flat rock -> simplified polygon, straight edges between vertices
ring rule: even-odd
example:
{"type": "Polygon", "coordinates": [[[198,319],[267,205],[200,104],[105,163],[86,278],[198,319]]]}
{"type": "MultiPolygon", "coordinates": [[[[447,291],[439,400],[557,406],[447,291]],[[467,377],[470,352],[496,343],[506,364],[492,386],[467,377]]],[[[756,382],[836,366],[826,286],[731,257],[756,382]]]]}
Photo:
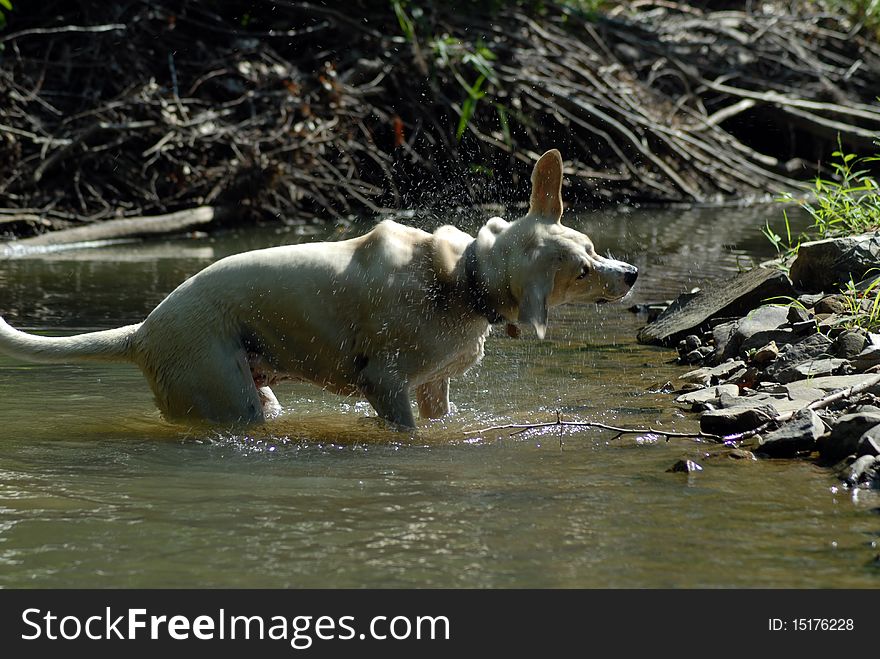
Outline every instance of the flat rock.
{"type": "Polygon", "coordinates": [[[727,384],[714,386],[683,394],[674,399],[676,403],[684,405],[691,405],[715,402],[723,394],[730,396],[739,396],[739,387],[734,384],[727,384]]]}
{"type": "Polygon", "coordinates": [[[771,405],[760,405],[755,407],[743,406],[708,411],[703,413],[700,418],[701,432],[723,436],[755,429],[777,415],[776,409],[771,405]]]}
{"type": "Polygon", "coordinates": [[[857,444],[856,451],[857,456],[869,455],[880,456],[880,425],[871,428],[863,433],[857,444]]]}
{"type": "Polygon", "coordinates": [[[851,362],[857,370],[865,370],[874,366],[880,363],[880,345],[871,344],[854,357],[851,358],[851,362]]]}
{"type": "Polygon", "coordinates": [[[757,459],[754,453],[748,450],[740,448],[736,448],[731,450],[728,454],[728,458],[736,460],[742,460],[753,461],[757,459]]]}
{"type": "Polygon", "coordinates": [[[794,365],[809,360],[824,357],[831,357],[831,351],[833,343],[829,338],[821,334],[815,332],[781,347],[777,358],[766,370],[769,377],[776,377],[776,374],[794,365]]]}
{"type": "MultiPolygon", "coordinates": [[[[805,381],[799,381],[786,384],[783,386],[791,398],[799,397],[797,392],[802,389],[819,390],[825,393],[828,393],[861,385],[871,380],[877,379],[876,374],[855,374],[847,375],[818,377],[805,381]]],[[[880,394],[880,382],[866,390],[870,393],[880,394]]]]}
{"type": "Polygon", "coordinates": [[[794,290],[787,276],[777,269],[755,268],[732,277],[714,281],[688,299],[678,304],[674,303],[652,323],[642,328],[636,337],[640,343],[671,345],[684,335],[697,333],[710,319],[721,316],[740,316],[761,305],[765,299],[794,295],[794,290]]]}
{"type": "Polygon", "coordinates": [[[880,262],[880,234],[870,233],[848,237],[828,239],[804,243],[799,246],[797,257],[790,267],[790,277],[795,286],[803,291],[812,292],[838,290],[850,280],[859,281],[880,262]]]}
{"type": "Polygon", "coordinates": [[[788,458],[797,456],[801,452],[813,450],[819,437],[825,432],[825,425],[816,413],[809,409],[805,408],[798,411],[792,418],[777,429],[762,435],[756,452],[770,457],[788,458]]]}
{"type": "Polygon", "coordinates": [[[740,369],[745,367],[745,362],[738,360],[732,360],[713,367],[705,367],[689,371],[678,378],[686,382],[699,384],[705,386],[715,383],[740,369]]]}
{"type": "Polygon", "coordinates": [[[790,366],[775,373],[776,379],[783,384],[803,379],[832,375],[849,363],[847,359],[833,358],[824,358],[822,359],[814,359],[790,366]]]}
{"type": "Polygon", "coordinates": [[[844,415],[836,420],[829,433],[820,438],[817,443],[822,459],[831,462],[836,462],[849,455],[856,454],[861,437],[868,431],[880,424],[880,413],[873,411],[860,411],[844,415]]]}

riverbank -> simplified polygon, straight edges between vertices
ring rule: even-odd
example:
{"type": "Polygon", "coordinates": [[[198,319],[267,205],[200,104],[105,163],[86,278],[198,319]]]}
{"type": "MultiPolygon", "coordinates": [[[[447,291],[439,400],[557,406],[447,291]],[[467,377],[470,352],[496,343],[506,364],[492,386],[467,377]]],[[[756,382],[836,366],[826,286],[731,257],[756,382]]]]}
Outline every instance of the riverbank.
{"type": "Polygon", "coordinates": [[[863,152],[880,126],[880,111],[872,104],[880,83],[880,51],[875,32],[842,12],[827,11],[815,3],[756,3],[747,11],[731,10],[722,3],[605,3],[601,14],[574,2],[429,3],[379,0],[358,3],[358,16],[306,2],[67,2],[17,3],[0,35],[0,156],[7,169],[0,187],[0,233],[24,236],[109,220],[195,212],[217,218],[209,225],[317,221],[410,207],[444,217],[488,202],[512,207],[524,200],[532,157],[553,145],[566,155],[566,198],[579,205],[744,201],[767,198],[816,174],[815,167],[840,134],[846,148],[863,152]]]}
{"type": "MultiPolygon", "coordinates": [[[[792,261],[772,263],[679,297],[638,333],[639,342],[676,346],[679,363],[698,367],[680,376],[669,388],[675,390],[675,404],[699,416],[701,431],[730,447],[738,458],[800,458],[833,468],[847,487],[880,487],[880,342],[877,288],[880,259],[880,231],[802,243],[792,261]]],[[[678,469],[700,469],[698,461],[682,462],[678,469]]]]}

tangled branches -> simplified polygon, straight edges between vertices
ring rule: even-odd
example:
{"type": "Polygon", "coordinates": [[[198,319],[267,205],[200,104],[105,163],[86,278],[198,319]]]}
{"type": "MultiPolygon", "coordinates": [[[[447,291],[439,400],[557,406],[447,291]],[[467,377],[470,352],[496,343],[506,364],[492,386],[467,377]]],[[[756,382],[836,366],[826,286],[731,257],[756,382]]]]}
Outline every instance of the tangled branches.
{"type": "Polygon", "coordinates": [[[568,197],[583,205],[608,201],[705,201],[764,196],[798,185],[841,133],[845,145],[863,151],[880,129],[880,108],[871,102],[880,87],[880,48],[838,15],[779,13],[765,9],[708,12],[671,2],[638,2],[605,16],[588,15],[549,1],[540,12],[526,3],[498,1],[490,12],[467,3],[408,3],[362,0],[343,10],[292,0],[241,2],[51,0],[15,10],[0,37],[0,132],[0,229],[25,233],[118,217],[139,216],[203,206],[233,209],[236,221],[330,217],[414,205],[443,212],[485,201],[519,202],[528,186],[501,187],[501,182],[525,180],[533,154],[555,145],[567,156],[568,197]]]}

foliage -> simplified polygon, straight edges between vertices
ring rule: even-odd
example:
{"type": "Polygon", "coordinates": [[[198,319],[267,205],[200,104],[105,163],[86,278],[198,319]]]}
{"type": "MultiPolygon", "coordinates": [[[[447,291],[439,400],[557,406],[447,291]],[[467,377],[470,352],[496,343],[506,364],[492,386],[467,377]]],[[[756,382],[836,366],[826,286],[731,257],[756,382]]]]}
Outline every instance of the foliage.
{"type": "MultiPolygon", "coordinates": [[[[851,278],[842,292],[843,296],[843,303],[847,306],[848,314],[854,319],[849,323],[849,327],[860,327],[868,331],[874,331],[880,328],[880,277],[876,277],[867,287],[860,287],[851,278]]],[[[878,273],[880,270],[873,268],[870,272],[878,273]]]]}
{"type": "Polygon", "coordinates": [[[12,11],[13,7],[11,0],[0,0],[0,29],[4,28],[6,24],[6,12],[12,11]]]}
{"type": "MultiPolygon", "coordinates": [[[[868,163],[880,160],[880,157],[860,158],[853,154],[844,152],[839,142],[839,149],[831,155],[837,160],[831,163],[832,177],[827,179],[820,176],[814,179],[813,200],[799,202],[801,208],[807,212],[812,221],[806,232],[793,240],[787,212],[783,211],[786,233],[785,238],[774,232],[767,223],[762,231],[784,259],[796,255],[800,242],[842,235],[863,233],[880,228],[880,185],[875,177],[870,174],[867,168],[868,163]]],[[[791,194],[784,194],[779,201],[790,203],[795,201],[791,194]]]]}

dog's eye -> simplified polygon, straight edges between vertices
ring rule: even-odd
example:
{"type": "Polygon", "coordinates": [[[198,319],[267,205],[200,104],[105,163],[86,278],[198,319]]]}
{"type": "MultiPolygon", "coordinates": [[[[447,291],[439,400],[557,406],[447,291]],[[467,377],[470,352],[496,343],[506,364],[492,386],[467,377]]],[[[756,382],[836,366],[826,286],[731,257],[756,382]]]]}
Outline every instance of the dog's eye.
{"type": "Polygon", "coordinates": [[[588,265],[584,265],[581,270],[581,272],[577,277],[578,280],[583,279],[588,275],[590,271],[590,267],[588,265]]]}

